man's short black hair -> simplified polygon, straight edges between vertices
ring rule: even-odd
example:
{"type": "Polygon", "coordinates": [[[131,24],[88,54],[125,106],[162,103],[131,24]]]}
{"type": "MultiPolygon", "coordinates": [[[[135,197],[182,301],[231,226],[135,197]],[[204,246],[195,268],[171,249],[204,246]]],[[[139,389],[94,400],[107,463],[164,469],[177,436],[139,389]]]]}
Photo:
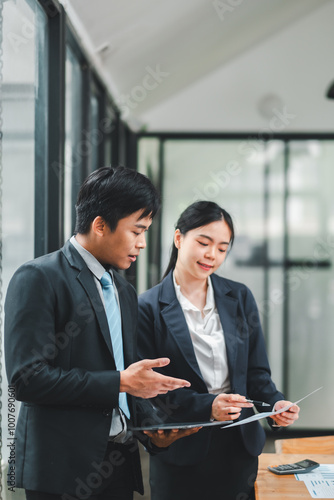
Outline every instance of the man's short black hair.
{"type": "Polygon", "coordinates": [[[134,170],[123,167],[111,168],[113,167],[103,167],[91,173],[83,183],[80,189],[76,205],[76,224],[75,233],[86,234],[89,232],[91,224],[97,216],[101,216],[107,223],[111,231],[115,230],[120,219],[124,218],[139,210],[142,210],[141,218],[149,216],[153,218],[160,206],[160,198],[157,191],[151,182],[145,175],[141,174],[134,170]]]}

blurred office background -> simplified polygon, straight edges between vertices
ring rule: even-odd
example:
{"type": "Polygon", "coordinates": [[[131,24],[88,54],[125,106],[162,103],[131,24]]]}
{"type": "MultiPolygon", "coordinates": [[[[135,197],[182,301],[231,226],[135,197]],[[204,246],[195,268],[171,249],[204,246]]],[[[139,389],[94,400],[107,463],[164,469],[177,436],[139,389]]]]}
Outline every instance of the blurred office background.
{"type": "MultiPolygon", "coordinates": [[[[88,173],[101,166],[122,164],[139,170],[151,178],[162,192],[163,206],[148,235],[148,247],[126,275],[139,293],[158,282],[167,262],[175,223],[182,209],[197,199],[210,199],[222,205],[234,218],[237,234],[234,248],[219,273],[247,284],[252,290],[259,306],[274,379],[289,399],[295,400],[323,385],[323,389],[301,404],[302,414],[294,429],[306,434],[334,433],[332,386],[334,379],[334,270],[334,104],[333,31],[334,2],[330,0],[169,0],[94,0],[0,0],[0,74],[1,90],[0,113],[1,142],[0,157],[1,247],[1,330],[3,334],[3,302],[10,277],[21,263],[60,247],[73,232],[75,216],[74,206],[79,186],[88,173]]],[[[2,458],[6,463],[7,416],[8,390],[2,362],[2,458]]]]}

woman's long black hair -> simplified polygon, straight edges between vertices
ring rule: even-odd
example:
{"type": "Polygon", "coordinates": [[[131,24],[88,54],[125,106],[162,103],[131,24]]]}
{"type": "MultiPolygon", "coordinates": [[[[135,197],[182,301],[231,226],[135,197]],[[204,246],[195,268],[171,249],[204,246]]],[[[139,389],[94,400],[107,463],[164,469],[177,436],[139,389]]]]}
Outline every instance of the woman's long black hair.
{"type": "MultiPolygon", "coordinates": [[[[181,234],[185,235],[189,231],[204,226],[213,222],[224,220],[230,229],[231,234],[230,247],[232,247],[234,239],[234,228],[232,219],[228,212],[215,203],[208,201],[199,201],[192,204],[183,211],[178,220],[175,228],[180,230],[181,234]]],[[[178,250],[173,242],[170,260],[165,272],[163,278],[167,276],[169,272],[175,268],[178,255],[178,250]]]]}

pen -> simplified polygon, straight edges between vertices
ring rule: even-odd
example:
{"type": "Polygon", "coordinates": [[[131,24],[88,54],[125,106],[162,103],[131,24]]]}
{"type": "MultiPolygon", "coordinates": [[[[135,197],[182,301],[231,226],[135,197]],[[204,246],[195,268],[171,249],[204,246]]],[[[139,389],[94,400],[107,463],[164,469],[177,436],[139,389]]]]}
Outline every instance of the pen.
{"type": "Polygon", "coordinates": [[[271,406],[270,404],[263,402],[254,400],[246,399],[246,402],[252,403],[258,406],[271,406]]]}

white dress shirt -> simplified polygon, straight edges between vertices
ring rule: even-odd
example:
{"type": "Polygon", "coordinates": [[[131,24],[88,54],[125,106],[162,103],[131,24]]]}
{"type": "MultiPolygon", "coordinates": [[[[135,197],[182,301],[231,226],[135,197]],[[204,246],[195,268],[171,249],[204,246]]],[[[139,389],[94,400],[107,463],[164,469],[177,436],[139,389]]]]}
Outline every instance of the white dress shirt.
{"type": "Polygon", "coordinates": [[[222,327],[215,302],[214,293],[210,277],[208,279],[208,286],[205,306],[203,310],[203,318],[201,311],[186,298],[182,293],[179,285],[177,284],[173,273],[173,278],[176,295],[184,314],[192,341],[197,361],[203,378],[207,386],[209,392],[213,394],[226,393],[230,393],[230,384],[225,341],[222,327]]]}

